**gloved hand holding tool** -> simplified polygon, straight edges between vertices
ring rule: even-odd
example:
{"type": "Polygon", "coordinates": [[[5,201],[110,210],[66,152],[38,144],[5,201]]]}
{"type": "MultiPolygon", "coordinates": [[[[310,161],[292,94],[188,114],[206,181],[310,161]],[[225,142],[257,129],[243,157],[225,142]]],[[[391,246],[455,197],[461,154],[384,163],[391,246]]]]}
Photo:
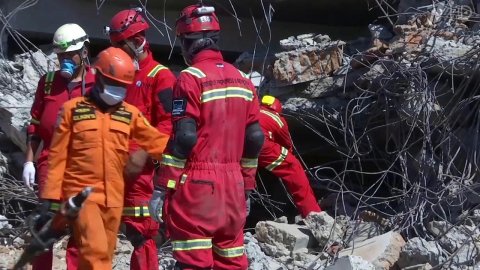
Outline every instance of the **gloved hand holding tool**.
{"type": "Polygon", "coordinates": [[[58,241],[66,232],[66,227],[67,221],[76,218],[84,202],[92,191],[92,187],[86,187],[81,192],[76,195],[71,197],[60,206],[60,211],[53,215],[52,210],[52,206],[55,202],[47,200],[42,201],[29,218],[28,222],[32,236],[32,242],[25,248],[23,253],[13,268],[13,270],[19,270],[28,263],[32,261],[36,257],[52,248],[54,242],[58,241]]]}

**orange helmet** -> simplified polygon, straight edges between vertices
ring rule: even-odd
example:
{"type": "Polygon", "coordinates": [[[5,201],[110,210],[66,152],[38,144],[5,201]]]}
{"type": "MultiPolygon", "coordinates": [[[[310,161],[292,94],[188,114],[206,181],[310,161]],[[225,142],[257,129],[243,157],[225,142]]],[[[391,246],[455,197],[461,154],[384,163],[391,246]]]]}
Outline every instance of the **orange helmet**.
{"type": "Polygon", "coordinates": [[[130,56],[120,48],[110,47],[98,53],[97,59],[93,65],[98,72],[104,76],[112,80],[128,85],[134,82],[135,71],[135,67],[133,62],[130,56]]]}
{"type": "Polygon", "coordinates": [[[111,20],[110,25],[105,27],[105,33],[109,35],[110,40],[114,42],[119,42],[129,38],[140,32],[147,30],[149,27],[149,25],[141,15],[142,11],[142,8],[132,8],[134,9],[123,10],[117,13],[111,20]]]}
{"type": "Polygon", "coordinates": [[[282,105],[280,101],[274,97],[269,95],[264,95],[261,101],[262,106],[266,107],[280,114],[281,112],[282,114],[282,105]]]}
{"type": "Polygon", "coordinates": [[[179,17],[176,22],[176,32],[177,36],[184,35],[213,31],[220,31],[220,27],[218,19],[214,11],[215,11],[214,7],[208,6],[199,5],[191,5],[184,8],[181,12],[179,17]]]}

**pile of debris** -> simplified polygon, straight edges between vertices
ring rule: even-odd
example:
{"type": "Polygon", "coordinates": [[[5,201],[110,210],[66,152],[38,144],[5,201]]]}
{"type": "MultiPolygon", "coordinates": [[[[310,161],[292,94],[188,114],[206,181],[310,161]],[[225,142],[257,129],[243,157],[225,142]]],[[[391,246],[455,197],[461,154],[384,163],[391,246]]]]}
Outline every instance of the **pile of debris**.
{"type": "MultiPolygon", "coordinates": [[[[398,20],[390,25],[370,25],[371,37],[367,45],[361,40],[346,42],[336,41],[319,34],[304,34],[281,41],[284,51],[273,55],[261,56],[245,53],[237,61],[238,67],[249,73],[253,71],[261,73],[264,79],[259,85],[260,92],[273,94],[284,101],[284,111],[291,127],[298,151],[308,165],[313,187],[317,193],[324,195],[321,206],[338,219],[342,215],[356,221],[362,212],[368,211],[386,221],[384,230],[399,232],[406,243],[395,260],[398,267],[421,269],[475,269],[479,267],[478,244],[478,207],[480,202],[478,166],[480,150],[478,134],[480,81],[477,76],[479,69],[480,37],[477,8],[469,1],[405,1],[400,1],[398,20]]],[[[385,14],[385,18],[394,18],[393,14],[385,14]]],[[[343,244],[348,247],[347,239],[343,237],[343,244]]],[[[368,261],[379,267],[377,261],[368,261]]],[[[390,9],[386,3],[382,10],[390,9]]]]}

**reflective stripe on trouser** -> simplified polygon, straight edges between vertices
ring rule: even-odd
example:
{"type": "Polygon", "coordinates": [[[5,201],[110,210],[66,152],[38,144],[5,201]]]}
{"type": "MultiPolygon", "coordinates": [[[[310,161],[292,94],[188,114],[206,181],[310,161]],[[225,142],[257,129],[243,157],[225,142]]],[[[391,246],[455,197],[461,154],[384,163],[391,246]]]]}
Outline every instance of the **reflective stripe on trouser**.
{"type": "Polygon", "coordinates": [[[285,185],[302,217],[306,217],[311,212],[317,212],[321,211],[312,189],[309,181],[302,166],[296,157],[288,151],[284,152],[286,149],[270,140],[266,140],[262,148],[259,158],[259,167],[267,169],[268,166],[275,165],[270,171],[276,176],[280,178],[285,185]],[[281,159],[283,162],[276,162],[281,159]]]}
{"type": "Polygon", "coordinates": [[[150,159],[147,164],[143,169],[142,173],[133,181],[127,181],[125,184],[125,194],[123,214],[122,220],[127,228],[125,232],[127,239],[132,240],[142,238],[144,239],[140,245],[133,243],[134,249],[130,258],[130,270],[159,270],[157,248],[154,238],[158,233],[159,224],[152,219],[148,210],[148,204],[153,192],[153,182],[154,166],[150,159]],[[131,234],[140,234],[136,236],[131,234]]]}
{"type": "Polygon", "coordinates": [[[245,223],[246,211],[243,180],[239,164],[223,165],[219,164],[203,169],[199,166],[193,165],[185,171],[187,178],[184,184],[178,185],[176,190],[171,190],[167,197],[167,213],[165,217],[168,231],[172,240],[174,258],[180,263],[198,268],[204,268],[242,270],[247,269],[248,263],[243,250],[243,227],[245,223]]]}
{"type": "Polygon", "coordinates": [[[136,206],[132,207],[124,207],[123,210],[123,216],[138,217],[149,217],[150,215],[148,206],[136,206]]]}
{"type": "Polygon", "coordinates": [[[117,240],[117,235],[120,224],[122,211],[121,207],[111,208],[113,207],[104,207],[87,200],[84,204],[78,216],[71,224],[74,232],[73,234],[79,249],[79,258],[78,269],[85,270],[111,270],[113,257],[114,252],[117,240]]]}
{"type": "Polygon", "coordinates": [[[125,223],[126,229],[126,235],[128,240],[132,237],[128,234],[134,233],[138,233],[146,240],[140,246],[136,247],[135,246],[130,259],[130,270],[159,270],[158,257],[158,252],[156,244],[154,238],[158,235],[159,224],[150,217],[128,217],[124,216],[121,220],[125,223]]]}

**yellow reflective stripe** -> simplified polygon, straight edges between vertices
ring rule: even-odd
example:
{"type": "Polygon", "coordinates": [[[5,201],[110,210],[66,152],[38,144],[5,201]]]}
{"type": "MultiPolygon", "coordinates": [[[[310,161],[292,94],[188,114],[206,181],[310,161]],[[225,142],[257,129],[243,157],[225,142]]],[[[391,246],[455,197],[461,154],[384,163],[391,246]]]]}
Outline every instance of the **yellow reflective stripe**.
{"type": "Polygon", "coordinates": [[[161,164],[174,167],[183,169],[185,167],[186,159],[180,159],[175,157],[171,155],[163,154],[161,164]]]}
{"type": "Polygon", "coordinates": [[[288,153],[288,150],[286,148],[282,147],[280,156],[273,162],[267,166],[266,167],[267,170],[271,171],[281,164],[285,159],[288,153]]]}
{"type": "Polygon", "coordinates": [[[39,125],[40,123],[40,121],[36,119],[32,118],[30,122],[32,124],[39,125]]]}
{"type": "Polygon", "coordinates": [[[237,87],[225,87],[227,88],[222,88],[214,89],[203,92],[201,98],[201,102],[204,103],[218,99],[233,98],[235,97],[242,98],[248,101],[252,101],[253,99],[253,94],[251,90],[243,88],[237,87]]]}
{"type": "Polygon", "coordinates": [[[198,78],[205,78],[206,76],[200,69],[193,67],[188,67],[188,68],[181,71],[181,72],[185,72],[190,74],[198,78]]]}
{"type": "Polygon", "coordinates": [[[249,79],[248,75],[243,72],[244,71],[238,70],[240,72],[241,76],[247,79],[249,79]]]}
{"type": "Polygon", "coordinates": [[[243,244],[242,246],[230,248],[222,249],[214,245],[213,246],[213,251],[220,256],[228,258],[237,257],[242,256],[244,253],[244,248],[243,244]]]}
{"type": "Polygon", "coordinates": [[[60,209],[60,204],[58,203],[51,203],[50,206],[50,210],[57,211],[60,209]]]}
{"type": "Polygon", "coordinates": [[[147,77],[155,77],[157,73],[161,70],[167,69],[168,68],[162,65],[159,64],[153,68],[147,75],[147,77]]]}
{"type": "Polygon", "coordinates": [[[241,161],[241,167],[246,168],[257,168],[258,164],[258,158],[242,158],[241,161]]]}
{"type": "Polygon", "coordinates": [[[271,112],[264,110],[260,110],[260,112],[270,117],[278,124],[279,124],[280,128],[283,128],[284,124],[281,120],[281,118],[277,115],[271,112]]]}
{"type": "Polygon", "coordinates": [[[51,91],[51,87],[54,79],[55,72],[54,71],[52,72],[48,72],[46,75],[45,83],[44,88],[44,93],[47,95],[49,95],[51,91]]]}
{"type": "Polygon", "coordinates": [[[124,207],[122,215],[125,216],[142,217],[149,217],[150,215],[148,206],[137,206],[133,207],[124,207]]]}
{"type": "Polygon", "coordinates": [[[194,239],[192,240],[182,240],[172,241],[172,247],[173,251],[185,251],[203,249],[210,249],[212,248],[212,244],[211,239],[194,239]]]}
{"type": "Polygon", "coordinates": [[[172,179],[169,179],[167,183],[167,188],[175,189],[176,185],[176,181],[172,179]]]}

